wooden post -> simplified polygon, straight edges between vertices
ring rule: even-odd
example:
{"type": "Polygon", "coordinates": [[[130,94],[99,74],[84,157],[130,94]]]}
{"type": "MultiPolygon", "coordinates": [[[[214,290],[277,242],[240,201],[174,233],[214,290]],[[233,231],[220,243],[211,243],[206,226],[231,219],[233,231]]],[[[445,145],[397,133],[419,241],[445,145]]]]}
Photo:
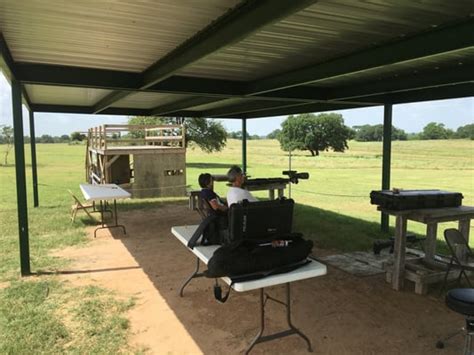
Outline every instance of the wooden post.
{"type": "Polygon", "coordinates": [[[104,138],[104,150],[108,149],[107,148],[107,125],[102,126],[104,127],[104,132],[103,130],[104,138]]]}
{"type": "Polygon", "coordinates": [[[185,136],[186,132],[186,128],[184,124],[181,125],[182,131],[182,140],[181,144],[182,148],[185,148],[186,146],[186,141],[185,136]]]}
{"type": "Polygon", "coordinates": [[[469,244],[470,225],[470,219],[463,219],[458,221],[458,229],[464,237],[469,244]]]}
{"type": "Polygon", "coordinates": [[[425,251],[425,260],[430,261],[434,261],[434,257],[436,249],[437,231],[437,223],[428,223],[427,226],[426,238],[425,251]]]}
{"type": "Polygon", "coordinates": [[[272,188],[273,189],[269,189],[269,198],[270,200],[274,200],[275,198],[274,189],[272,188]]]}
{"type": "Polygon", "coordinates": [[[394,250],[394,262],[392,276],[392,288],[398,291],[403,288],[404,283],[405,263],[406,232],[407,228],[407,220],[406,216],[402,215],[397,215],[396,218],[395,241],[394,250]]]}

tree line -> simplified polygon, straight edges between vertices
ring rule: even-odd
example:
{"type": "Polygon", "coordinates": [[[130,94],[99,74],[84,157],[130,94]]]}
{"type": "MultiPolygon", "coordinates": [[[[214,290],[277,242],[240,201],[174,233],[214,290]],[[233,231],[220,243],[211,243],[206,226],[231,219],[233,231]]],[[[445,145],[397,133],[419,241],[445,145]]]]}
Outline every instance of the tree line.
{"type": "MultiPolygon", "coordinates": [[[[362,142],[383,141],[383,125],[364,125],[349,127],[344,124],[344,119],[341,114],[331,113],[316,114],[306,113],[308,114],[290,115],[281,125],[281,129],[276,129],[265,137],[247,134],[247,139],[277,139],[283,151],[298,150],[308,150],[313,156],[317,156],[322,151],[332,150],[338,152],[344,152],[348,147],[348,141],[353,139],[362,142]]],[[[209,153],[222,150],[225,146],[227,138],[242,139],[242,131],[227,132],[220,122],[201,118],[185,118],[136,116],[129,118],[128,125],[137,125],[182,124],[186,127],[186,144],[196,145],[204,151],[209,153]]],[[[455,131],[445,127],[443,123],[429,122],[420,133],[407,133],[402,129],[392,126],[392,140],[416,140],[451,139],[469,139],[474,140],[474,124],[468,124],[460,127],[455,131]]],[[[78,132],[74,132],[70,135],[52,136],[46,134],[36,138],[36,143],[65,143],[76,144],[86,139],[85,134],[78,132]]],[[[13,145],[13,127],[3,125],[0,131],[0,144],[5,144],[4,164],[7,165],[8,155],[13,145]]],[[[133,131],[128,134],[134,135],[141,134],[140,131],[133,131]]],[[[25,135],[25,143],[30,143],[30,138],[25,135]]]]}
{"type": "MultiPolygon", "coordinates": [[[[402,129],[392,126],[392,140],[428,140],[451,139],[469,139],[474,140],[474,124],[469,124],[458,127],[456,131],[445,127],[444,123],[429,122],[420,133],[407,133],[402,129]]],[[[383,140],[383,124],[378,124],[376,125],[364,125],[349,127],[346,128],[352,131],[348,136],[351,139],[361,142],[375,142],[383,140]]],[[[266,136],[267,139],[277,139],[282,132],[282,129],[276,129],[266,136]]],[[[296,115],[297,120],[303,118],[303,122],[307,118],[307,115],[313,115],[311,114],[296,115]]],[[[300,124],[304,126],[307,123],[301,122],[300,124]]]]}

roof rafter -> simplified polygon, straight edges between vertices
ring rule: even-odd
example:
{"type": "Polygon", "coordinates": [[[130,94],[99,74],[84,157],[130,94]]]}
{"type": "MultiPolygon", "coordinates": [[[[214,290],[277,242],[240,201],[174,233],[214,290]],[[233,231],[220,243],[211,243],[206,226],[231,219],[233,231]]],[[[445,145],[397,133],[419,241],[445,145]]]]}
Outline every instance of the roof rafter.
{"type": "MultiPolygon", "coordinates": [[[[143,72],[143,82],[140,88],[145,89],[159,82],[168,78],[180,69],[224,47],[237,42],[267,25],[314,4],[318,0],[300,0],[284,1],[262,0],[248,0],[229,11],[198,33],[156,62],[143,72]]],[[[94,113],[98,113],[124,97],[123,92],[113,92],[94,105],[94,113]]]]}
{"type": "Polygon", "coordinates": [[[152,115],[166,115],[166,114],[196,106],[205,104],[210,103],[221,100],[225,100],[225,98],[218,99],[211,97],[212,98],[206,97],[196,96],[198,97],[194,97],[183,99],[153,108],[151,111],[152,115]]]}
{"type": "Polygon", "coordinates": [[[408,38],[351,54],[322,63],[295,70],[256,81],[248,86],[248,94],[255,95],[273,91],[316,82],[325,79],[374,69],[389,65],[428,57],[474,46],[474,19],[462,23],[430,31],[408,38]]]}

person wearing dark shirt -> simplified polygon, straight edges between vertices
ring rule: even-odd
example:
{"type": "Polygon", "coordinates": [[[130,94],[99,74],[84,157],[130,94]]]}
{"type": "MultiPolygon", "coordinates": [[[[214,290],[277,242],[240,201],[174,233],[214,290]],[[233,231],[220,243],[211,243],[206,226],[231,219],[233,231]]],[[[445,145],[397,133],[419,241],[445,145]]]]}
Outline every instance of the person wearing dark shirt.
{"type": "Polygon", "coordinates": [[[208,173],[204,173],[199,176],[198,180],[199,184],[202,189],[200,194],[202,199],[206,200],[214,211],[222,212],[226,212],[228,208],[218,195],[214,192],[213,187],[214,182],[212,176],[208,173]]]}

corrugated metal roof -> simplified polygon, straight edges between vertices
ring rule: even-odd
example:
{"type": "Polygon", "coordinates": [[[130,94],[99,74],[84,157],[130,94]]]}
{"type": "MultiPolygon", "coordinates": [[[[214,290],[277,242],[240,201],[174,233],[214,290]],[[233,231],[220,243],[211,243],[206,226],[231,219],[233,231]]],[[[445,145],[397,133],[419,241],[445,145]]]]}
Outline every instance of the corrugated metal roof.
{"type": "MultiPolygon", "coordinates": [[[[203,39],[214,30],[201,32],[208,25],[242,1],[236,0],[203,0],[199,1],[147,0],[140,1],[110,0],[95,1],[89,0],[68,1],[60,0],[0,0],[0,30],[12,53],[15,62],[29,62],[141,72],[193,36],[200,35],[203,39]]],[[[445,25],[460,22],[464,32],[473,24],[466,19],[474,16],[474,0],[447,1],[443,0],[411,1],[379,0],[354,1],[350,0],[320,0],[316,4],[263,28],[244,39],[205,57],[174,73],[176,75],[244,81],[251,85],[259,79],[292,72],[292,70],[311,66],[409,37],[445,25]]],[[[102,101],[114,108],[147,109],[178,102],[165,108],[185,111],[224,112],[223,107],[239,113],[241,109],[258,110],[262,107],[284,106],[301,93],[306,96],[304,87],[288,98],[276,92],[277,102],[260,103],[251,97],[244,98],[231,95],[245,95],[245,87],[233,83],[205,81],[203,90],[195,89],[200,85],[194,80],[176,78],[163,86],[165,92],[205,92],[218,95],[220,87],[232,97],[224,100],[225,92],[213,102],[191,107],[206,100],[187,100],[190,95],[137,92],[119,100],[122,95],[115,95],[117,102],[110,98],[102,101]]],[[[471,66],[470,73],[474,64],[474,46],[466,39],[464,49],[433,55],[427,57],[419,53],[420,58],[372,68],[354,67],[356,72],[332,71],[330,77],[320,76],[313,86],[335,89],[353,88],[363,84],[437,69],[459,68],[459,61],[471,66]]],[[[33,103],[46,104],[89,106],[88,111],[98,111],[96,103],[112,91],[106,90],[36,85],[27,85],[27,91],[33,103]]],[[[97,80],[74,80],[84,72],[79,68],[68,82],[47,80],[36,74],[35,78],[21,79],[25,82],[64,85],[98,85],[97,80]]],[[[441,80],[439,86],[450,85],[452,77],[448,75],[446,81],[441,80]]],[[[458,95],[470,95],[469,89],[461,88],[458,95]]],[[[108,87],[120,88],[122,84],[113,82],[108,87]]],[[[255,0],[245,4],[251,7],[259,3],[255,0]]],[[[229,16],[219,23],[226,27],[229,16]]],[[[241,7],[233,15],[242,16],[241,7]]],[[[458,69],[455,81],[461,82],[458,69]]],[[[293,86],[304,80],[297,77],[293,86]]],[[[94,77],[94,73],[88,72],[88,78],[94,77]]],[[[111,76],[102,75],[105,81],[111,76]]],[[[50,73],[55,76],[54,68],[50,73]]],[[[269,90],[276,89],[270,85],[269,90]]]]}
{"type": "Polygon", "coordinates": [[[139,92],[137,93],[133,93],[117,102],[112,106],[115,107],[135,108],[150,109],[162,105],[181,100],[190,96],[187,95],[169,94],[153,93],[139,92]]]}
{"type": "Polygon", "coordinates": [[[190,0],[144,0],[136,1],[50,0],[46,1],[0,0],[0,28],[10,48],[15,61],[30,62],[141,72],[190,37],[237,4],[240,0],[207,0],[202,2],[190,0]]]}
{"type": "Polygon", "coordinates": [[[110,90],[94,89],[84,88],[68,87],[41,85],[25,85],[29,97],[33,103],[60,105],[66,105],[89,106],[94,105],[97,101],[101,99],[111,92],[110,90]]]}
{"type": "Polygon", "coordinates": [[[474,13],[474,1],[470,0],[447,1],[445,0],[417,1],[385,1],[321,0],[306,9],[286,18],[280,22],[267,26],[260,31],[240,42],[215,53],[181,70],[179,74],[186,75],[245,81],[264,77],[324,61],[391,40],[424,30],[428,30],[435,26],[468,17],[474,13]]]}

